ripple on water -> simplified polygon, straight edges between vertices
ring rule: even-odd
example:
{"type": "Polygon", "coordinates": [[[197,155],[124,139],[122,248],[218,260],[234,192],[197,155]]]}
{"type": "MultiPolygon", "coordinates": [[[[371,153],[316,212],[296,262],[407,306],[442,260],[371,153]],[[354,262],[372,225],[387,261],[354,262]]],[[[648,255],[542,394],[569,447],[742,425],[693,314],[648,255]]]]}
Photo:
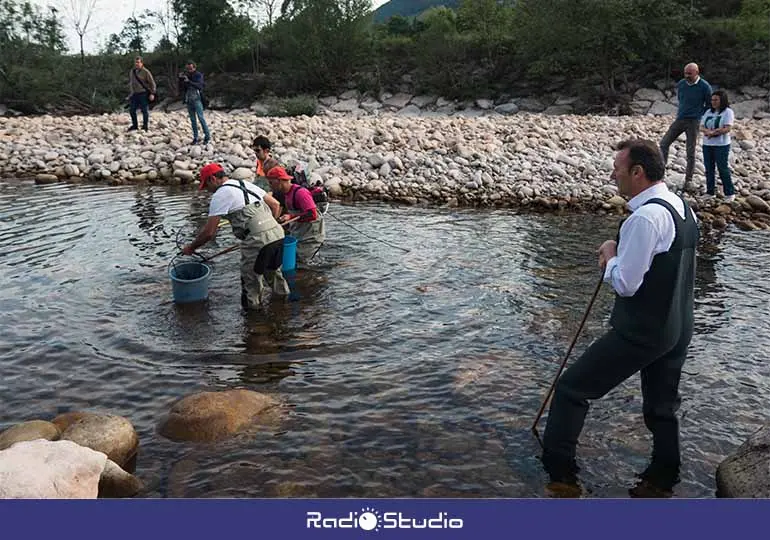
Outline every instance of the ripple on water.
{"type": "MultiPolygon", "coordinates": [[[[214,262],[208,303],[179,307],[171,301],[167,264],[176,251],[177,230],[184,242],[205,219],[207,196],[188,188],[75,186],[14,183],[11,191],[0,181],[3,320],[0,347],[0,426],[77,409],[96,409],[128,416],[139,431],[142,446],[137,472],[147,484],[147,497],[409,496],[454,497],[542,496],[543,475],[530,425],[579,323],[598,276],[594,248],[615,233],[617,219],[586,216],[521,216],[505,211],[424,209],[418,214],[386,205],[332,206],[327,241],[317,265],[292,279],[299,301],[277,301],[252,314],[241,313],[237,255],[223,256],[214,262]],[[280,419],[224,442],[202,445],[172,443],[156,434],[157,423],[176,399],[197,390],[245,387],[278,396],[282,403],[280,419]],[[406,253],[368,238],[374,237],[411,250],[406,253]]],[[[696,330],[682,382],[682,436],[685,464],[677,496],[713,496],[715,466],[766,419],[762,396],[769,394],[767,283],[763,272],[770,260],[766,233],[727,234],[718,243],[700,246],[696,295],[696,330]]],[[[625,496],[635,472],[645,467],[650,440],[642,421],[638,376],[592,405],[578,452],[590,497],[625,496]]],[[[605,327],[613,295],[604,287],[573,353],[577,356],[605,327]]],[[[223,229],[209,253],[223,249],[235,240],[223,229]]]]}

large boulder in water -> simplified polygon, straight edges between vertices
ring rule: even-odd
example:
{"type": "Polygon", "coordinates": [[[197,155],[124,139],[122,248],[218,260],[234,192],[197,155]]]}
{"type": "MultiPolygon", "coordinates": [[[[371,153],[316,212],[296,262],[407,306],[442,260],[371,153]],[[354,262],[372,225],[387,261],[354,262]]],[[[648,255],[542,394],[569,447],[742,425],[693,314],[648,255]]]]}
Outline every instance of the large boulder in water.
{"type": "Polygon", "coordinates": [[[770,425],[766,425],[751,436],[735,453],[724,460],[716,470],[717,496],[727,498],[770,498],[770,425]]]}
{"type": "Polygon", "coordinates": [[[262,414],[278,404],[272,397],[249,390],[238,389],[224,391],[198,393],[182,398],[173,405],[168,415],[160,424],[159,431],[161,435],[175,441],[209,442],[220,440],[236,434],[254,424],[262,414]]]}
{"type": "Polygon", "coordinates": [[[0,498],[43,499],[95,499],[98,495],[100,478],[107,461],[105,454],[81,446],[71,441],[56,441],[36,440],[18,442],[11,447],[0,452],[0,498]]]}
{"type": "Polygon", "coordinates": [[[124,417],[112,415],[78,412],[80,413],[68,413],[66,418],[58,417],[53,420],[55,424],[66,426],[61,435],[61,440],[69,440],[97,451],[103,452],[111,460],[121,467],[132,470],[139,444],[138,436],[131,422],[124,417]]]}
{"type": "Polygon", "coordinates": [[[59,440],[61,433],[57,426],[50,422],[39,420],[32,420],[15,425],[3,431],[0,435],[0,451],[10,447],[17,442],[37,440],[40,439],[52,441],[59,440]]]}

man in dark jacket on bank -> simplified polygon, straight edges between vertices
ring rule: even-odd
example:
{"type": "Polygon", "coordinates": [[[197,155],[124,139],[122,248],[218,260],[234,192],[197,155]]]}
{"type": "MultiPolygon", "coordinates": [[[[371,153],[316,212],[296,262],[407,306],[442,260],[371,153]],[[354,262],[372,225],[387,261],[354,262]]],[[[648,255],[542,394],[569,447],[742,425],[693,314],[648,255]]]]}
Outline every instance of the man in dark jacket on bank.
{"type": "Polygon", "coordinates": [[[550,491],[556,495],[576,496],[579,492],[577,481],[576,447],[591,400],[599,399],[635,373],[640,372],[644,422],[653,435],[652,458],[639,483],[631,492],[632,496],[670,496],[674,485],[679,481],[680,457],[679,428],[676,414],[680,401],[678,390],[682,369],[693,332],[695,255],[699,232],[696,217],[683,198],[669,191],[663,180],[665,166],[657,145],[651,141],[629,140],[619,144],[612,175],[621,194],[630,197],[628,205],[633,213],[622,223],[617,240],[607,240],[599,247],[599,264],[604,272],[604,281],[611,285],[616,294],[608,332],[592,344],[584,353],[559,379],[551,405],[543,440],[543,463],[551,478],[550,491]]]}
{"type": "Polygon", "coordinates": [[[129,87],[130,91],[129,100],[129,110],[132,124],[127,131],[136,131],[138,128],[137,109],[141,108],[143,120],[142,130],[148,131],[149,113],[149,103],[155,100],[156,94],[156,84],[150,71],[144,66],[142,57],[135,57],[134,67],[129,71],[129,87]]]}
{"type": "Polygon", "coordinates": [[[186,105],[192,126],[193,136],[192,145],[199,143],[197,120],[200,120],[204,135],[203,145],[210,143],[210,132],[204,117],[203,92],[205,86],[203,74],[196,69],[196,65],[193,61],[188,61],[185,72],[179,74],[180,92],[186,105]]]}

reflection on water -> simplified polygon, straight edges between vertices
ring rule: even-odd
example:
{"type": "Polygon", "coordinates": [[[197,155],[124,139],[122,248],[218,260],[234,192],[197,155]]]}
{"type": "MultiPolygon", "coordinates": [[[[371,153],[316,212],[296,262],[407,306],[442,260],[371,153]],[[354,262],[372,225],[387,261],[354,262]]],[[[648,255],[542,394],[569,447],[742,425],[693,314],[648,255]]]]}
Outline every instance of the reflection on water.
{"type": "MultiPolygon", "coordinates": [[[[143,441],[136,472],[147,483],[146,497],[349,496],[481,497],[542,496],[545,477],[538,462],[539,446],[528,429],[578,325],[598,277],[595,247],[616,234],[619,219],[594,216],[524,216],[505,211],[397,208],[385,205],[331,206],[327,242],[314,265],[288,276],[293,293],[287,298],[273,298],[253,313],[241,311],[238,252],[213,260],[208,302],[178,306],[172,302],[167,264],[177,252],[177,237],[188,242],[205,220],[209,195],[188,188],[154,187],[37,186],[27,182],[0,183],[0,268],[4,318],[0,324],[0,426],[77,409],[105,410],[131,418],[143,441]],[[197,390],[244,387],[276,396],[282,404],[279,416],[233,439],[210,445],[174,444],[155,433],[156,424],[174,400],[197,390]],[[406,247],[408,254],[368,237],[406,247]]],[[[712,497],[716,465],[766,419],[768,329],[767,233],[726,233],[700,245],[696,291],[696,331],[682,383],[682,437],[686,462],[676,496],[712,497]]],[[[626,496],[635,472],[645,467],[650,440],[642,421],[639,380],[635,377],[592,406],[578,451],[589,496],[626,496]]],[[[573,354],[577,355],[606,328],[613,295],[604,286],[573,354]]],[[[203,251],[212,254],[235,243],[229,229],[222,228],[217,239],[203,251]]]]}

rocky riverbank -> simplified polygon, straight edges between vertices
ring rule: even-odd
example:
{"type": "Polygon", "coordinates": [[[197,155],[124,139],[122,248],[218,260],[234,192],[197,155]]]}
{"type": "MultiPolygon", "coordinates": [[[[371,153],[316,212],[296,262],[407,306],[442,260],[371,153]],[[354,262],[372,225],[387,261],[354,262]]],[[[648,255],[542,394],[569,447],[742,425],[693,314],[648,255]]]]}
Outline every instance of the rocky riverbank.
{"type": "MultiPolygon", "coordinates": [[[[152,112],[150,132],[127,132],[128,114],[65,118],[49,116],[0,118],[0,176],[14,178],[34,178],[38,183],[67,182],[101,182],[110,184],[153,183],[194,184],[198,169],[208,161],[220,161],[234,178],[254,179],[254,157],[249,141],[259,132],[275,141],[275,155],[286,165],[298,160],[311,162],[311,179],[323,182],[334,197],[355,200],[377,200],[430,205],[507,207],[541,211],[573,211],[624,212],[625,202],[609,179],[613,156],[612,145],[626,137],[643,137],[658,141],[673,118],[666,116],[586,116],[521,113],[510,115],[476,109],[465,115],[390,113],[357,115],[329,110],[315,117],[274,118],[258,117],[251,110],[209,111],[207,117],[213,136],[212,145],[190,145],[191,133],[186,111],[152,112]]],[[[673,188],[684,189],[704,221],[720,229],[732,222],[745,230],[770,229],[770,119],[738,119],[731,156],[733,176],[739,196],[731,205],[702,199],[705,183],[699,149],[694,185],[683,186],[684,139],[672,146],[667,181],[673,188]]]]}

